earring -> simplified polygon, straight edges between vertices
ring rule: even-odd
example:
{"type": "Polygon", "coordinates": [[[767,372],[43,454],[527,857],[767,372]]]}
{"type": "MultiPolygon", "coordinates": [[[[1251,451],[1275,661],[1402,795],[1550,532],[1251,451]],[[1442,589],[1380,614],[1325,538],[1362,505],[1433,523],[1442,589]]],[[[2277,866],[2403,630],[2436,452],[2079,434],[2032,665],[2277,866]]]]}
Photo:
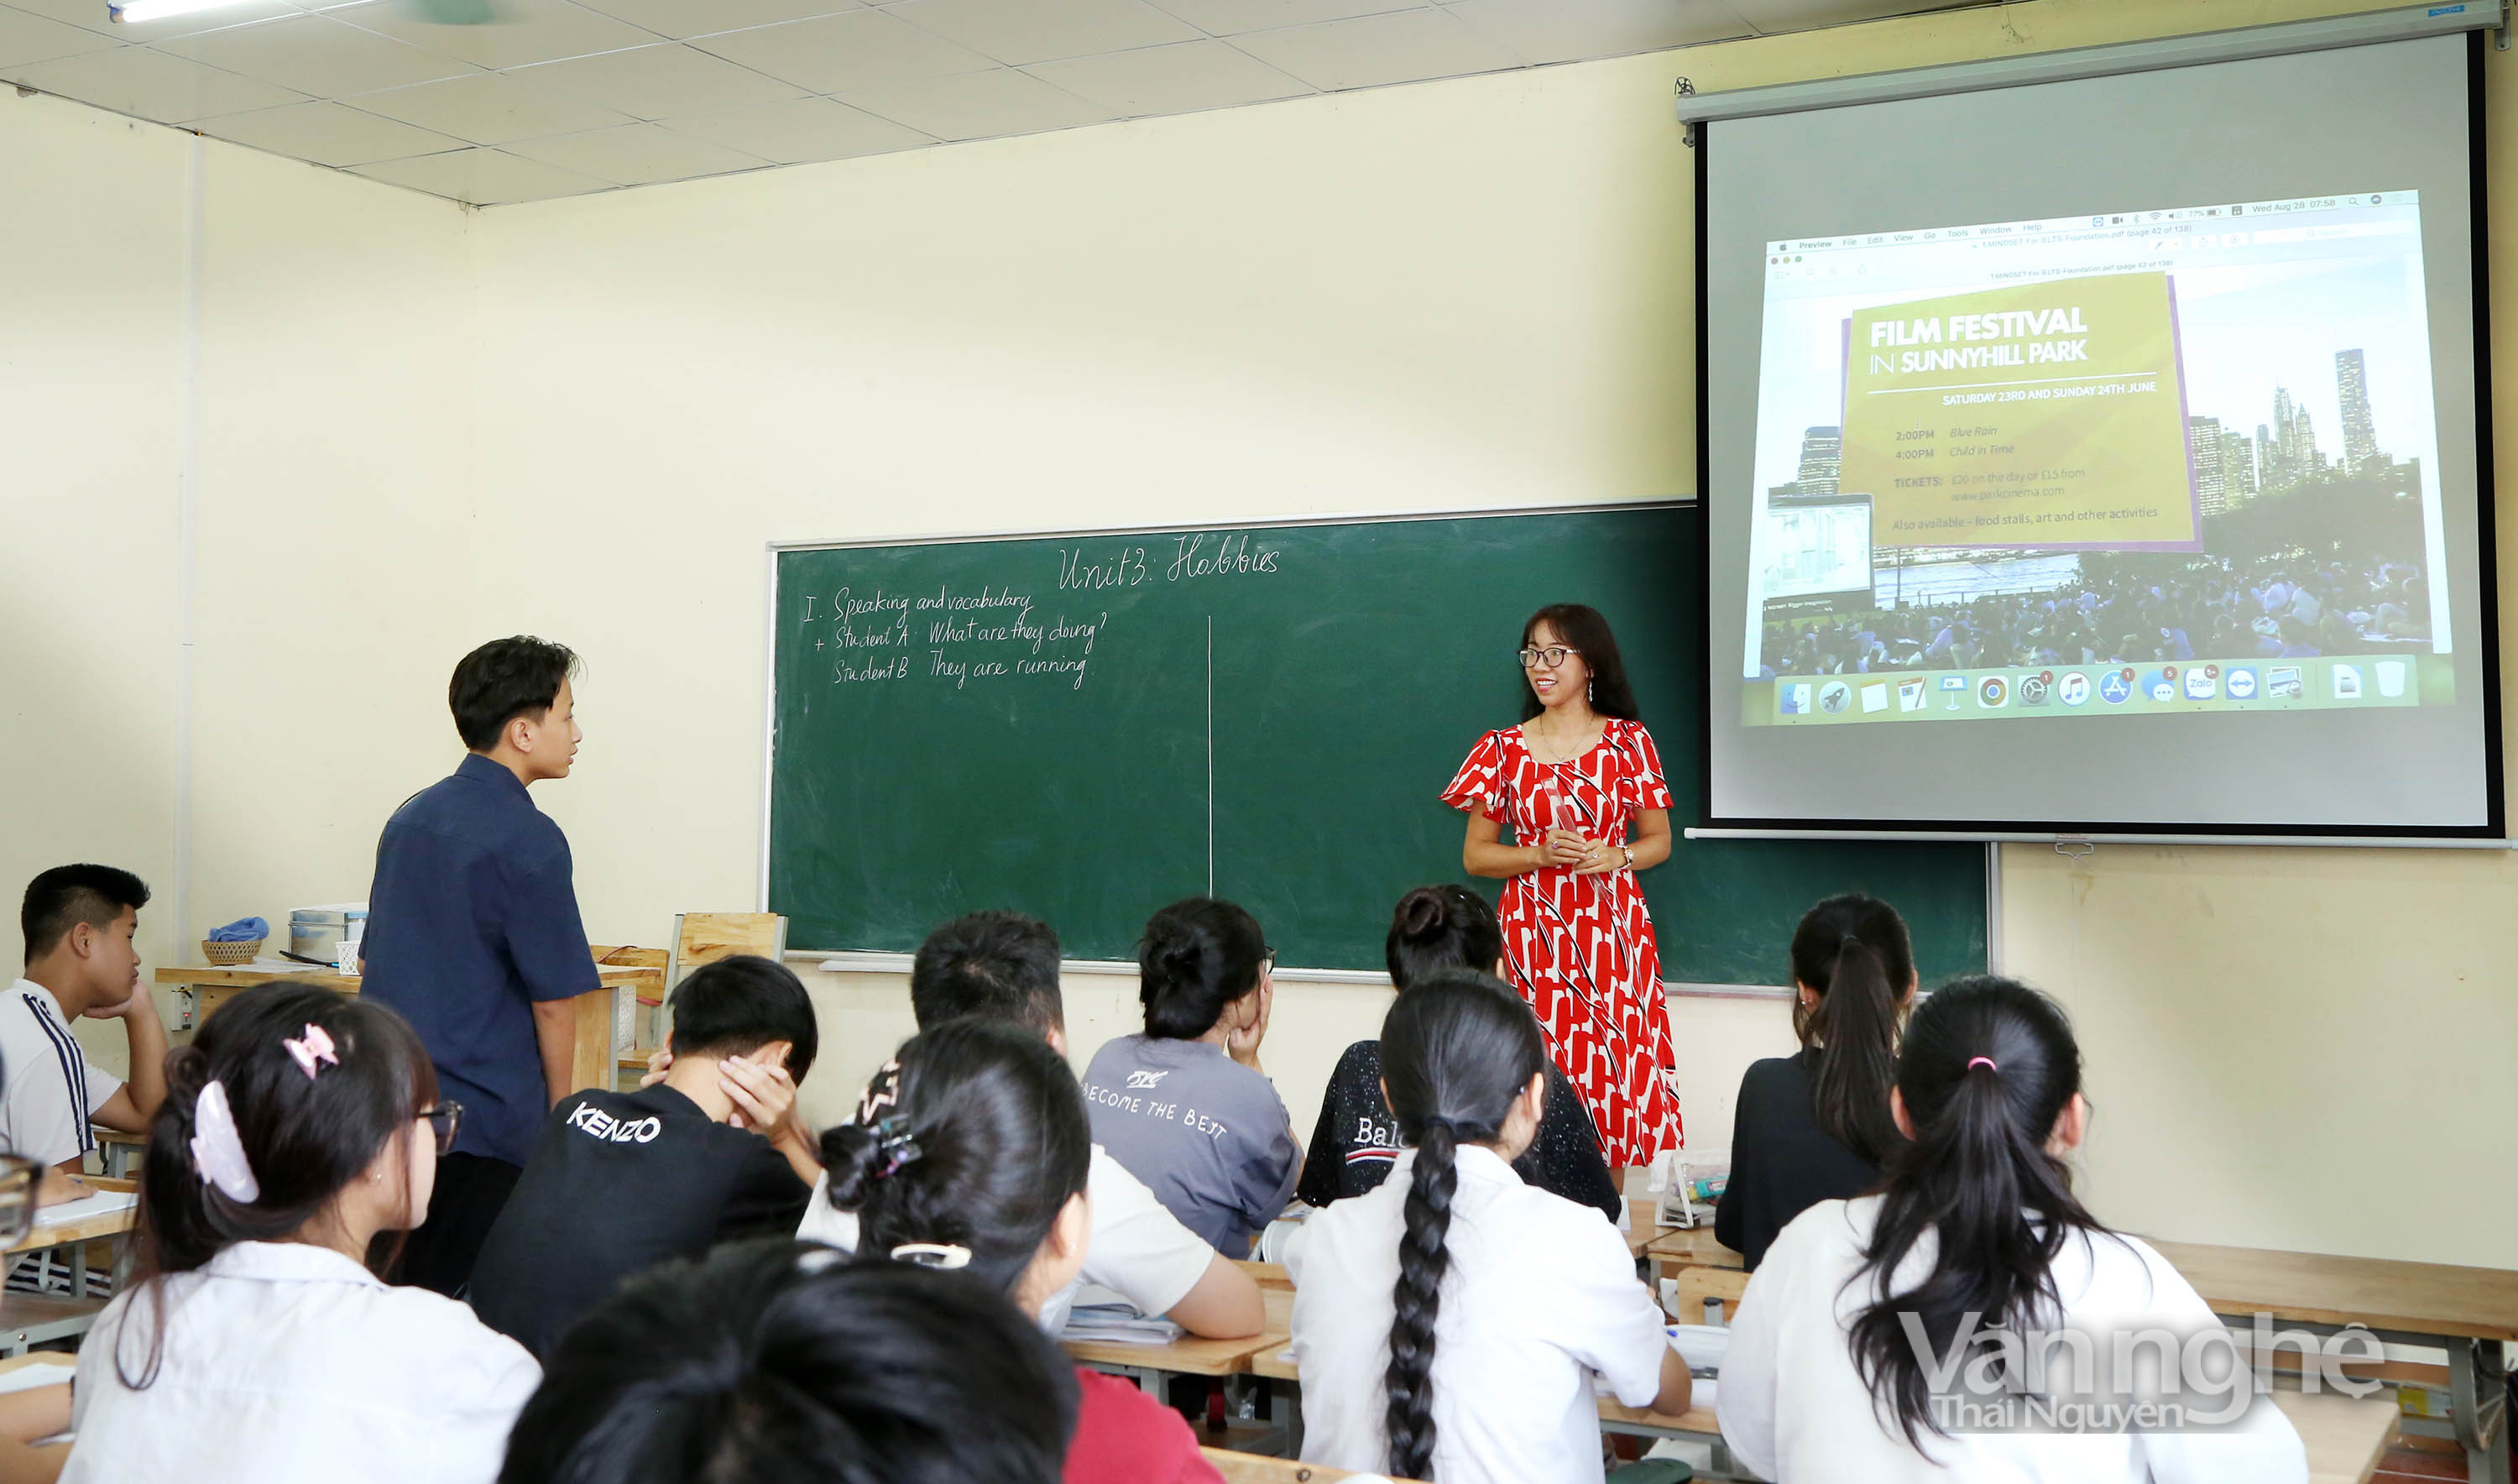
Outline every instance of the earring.
{"type": "Polygon", "coordinates": [[[1586,679],[1586,690],[1585,694],[1586,704],[1592,701],[1594,697],[1594,682],[1586,679]]]}

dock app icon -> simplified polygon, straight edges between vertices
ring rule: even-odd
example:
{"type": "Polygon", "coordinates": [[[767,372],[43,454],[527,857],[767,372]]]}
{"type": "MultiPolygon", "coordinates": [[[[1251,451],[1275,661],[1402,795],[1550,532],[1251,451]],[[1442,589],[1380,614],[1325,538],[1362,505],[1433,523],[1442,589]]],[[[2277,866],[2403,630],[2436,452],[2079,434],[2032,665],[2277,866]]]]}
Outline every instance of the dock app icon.
{"type": "Polygon", "coordinates": [[[1946,711],[1955,712],[1962,710],[1962,699],[1969,688],[1969,682],[1964,676],[1951,675],[1942,677],[1939,681],[1940,689],[1945,693],[1947,700],[1946,711]]]}
{"type": "Polygon", "coordinates": [[[2067,673],[2061,677],[2058,688],[2062,702],[2068,707],[2079,707],[2087,702],[2092,692],[2092,685],[2087,676],[2079,673],[2067,673]]]}
{"type": "Polygon", "coordinates": [[[1928,692],[1926,683],[1920,677],[1901,680],[1896,688],[1900,713],[1909,713],[1924,710],[1928,702],[1928,692]]]}
{"type": "Polygon", "coordinates": [[[1884,681],[1867,683],[1859,689],[1860,710],[1865,714],[1884,712],[1888,706],[1888,684],[1884,681]]]}
{"type": "Polygon", "coordinates": [[[2225,679],[2226,692],[2232,700],[2253,700],[2257,694],[2257,677],[2252,669],[2240,667],[2230,671],[2225,679]]]}
{"type": "Polygon", "coordinates": [[[2338,700],[2358,700],[2363,698],[2363,676],[2357,665],[2337,664],[2331,667],[2332,696],[2338,700]]]}
{"type": "Polygon", "coordinates": [[[1778,686],[1780,713],[1786,716],[1803,716],[1811,714],[1811,685],[1807,682],[1787,682],[1778,686]]]}

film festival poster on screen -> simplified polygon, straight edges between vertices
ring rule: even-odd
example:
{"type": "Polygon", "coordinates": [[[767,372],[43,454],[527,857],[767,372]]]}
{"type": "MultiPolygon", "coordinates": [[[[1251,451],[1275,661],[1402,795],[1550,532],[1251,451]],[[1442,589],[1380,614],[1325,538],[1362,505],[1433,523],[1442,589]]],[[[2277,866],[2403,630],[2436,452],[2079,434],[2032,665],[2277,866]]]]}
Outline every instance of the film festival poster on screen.
{"type": "Polygon", "coordinates": [[[2329,197],[2161,204],[2041,221],[1905,228],[1767,245],[1743,714],[1748,725],[1827,725],[2191,712],[2439,706],[2455,700],[2447,596],[2437,584],[2443,541],[2418,196],[2383,190],[2329,197]]]}

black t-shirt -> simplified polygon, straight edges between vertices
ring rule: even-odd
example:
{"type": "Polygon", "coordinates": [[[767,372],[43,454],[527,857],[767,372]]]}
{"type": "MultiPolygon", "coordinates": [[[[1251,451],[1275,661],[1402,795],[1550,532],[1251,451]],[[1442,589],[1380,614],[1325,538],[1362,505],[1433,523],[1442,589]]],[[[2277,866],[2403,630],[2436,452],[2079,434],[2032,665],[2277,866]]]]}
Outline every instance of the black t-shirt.
{"type": "MultiPolygon", "coordinates": [[[[1344,1052],[1329,1080],[1296,1193],[1301,1200],[1318,1207],[1375,1189],[1391,1170],[1404,1144],[1383,1096],[1377,1039],[1355,1042],[1344,1052]]],[[[1580,1097],[1563,1072],[1548,1065],[1541,1127],[1532,1145],[1512,1166],[1526,1183],[1576,1202],[1601,1209],[1614,1224],[1621,1219],[1620,1193],[1606,1165],[1597,1133],[1580,1097]]]]}
{"type": "Polygon", "coordinates": [[[1813,1203],[1858,1196],[1881,1182],[1881,1167],[1835,1140],[1820,1127],[1815,1116],[1814,1077],[1816,1050],[1807,1048],[1794,1057],[1760,1060],[1745,1073],[1736,1105],[1730,1175],[1715,1211],[1715,1239],[1744,1256],[1746,1268],[1754,1271],[1782,1228],[1813,1203]]]}
{"type": "Polygon", "coordinates": [[[585,1091],[565,1099],[547,1117],[521,1177],[482,1247],[467,1295],[482,1321],[542,1356],[571,1322],[635,1273],[676,1257],[702,1255],[717,1241],[796,1231],[811,1192],[762,1135],[716,1122],[681,1092],[661,1084],[633,1092],[585,1091]]]}

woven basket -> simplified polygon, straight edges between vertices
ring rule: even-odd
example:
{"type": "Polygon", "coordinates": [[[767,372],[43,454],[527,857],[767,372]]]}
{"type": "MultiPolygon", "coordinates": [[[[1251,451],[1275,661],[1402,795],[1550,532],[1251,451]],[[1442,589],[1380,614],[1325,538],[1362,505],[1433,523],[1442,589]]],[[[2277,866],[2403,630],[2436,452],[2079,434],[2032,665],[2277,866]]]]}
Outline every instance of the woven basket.
{"type": "Polygon", "coordinates": [[[213,965],[239,965],[251,962],[263,947],[265,939],[258,938],[248,941],[203,941],[202,946],[207,962],[213,965]]]}

